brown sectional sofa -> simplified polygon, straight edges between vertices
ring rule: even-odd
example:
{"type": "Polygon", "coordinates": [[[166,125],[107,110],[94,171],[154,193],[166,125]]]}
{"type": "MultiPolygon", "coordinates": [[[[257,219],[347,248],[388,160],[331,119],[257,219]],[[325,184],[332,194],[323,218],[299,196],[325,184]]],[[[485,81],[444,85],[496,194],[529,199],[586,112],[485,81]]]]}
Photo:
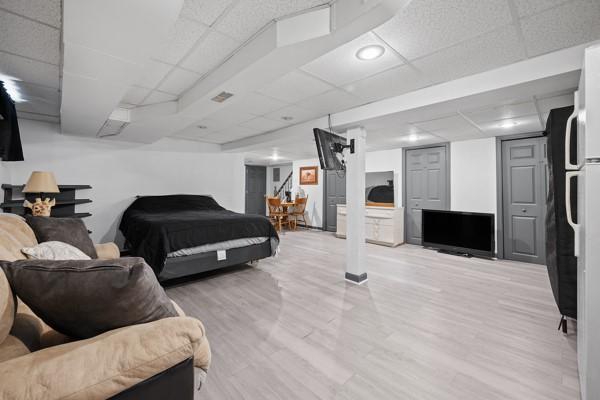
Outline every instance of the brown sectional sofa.
{"type": "MultiPolygon", "coordinates": [[[[201,385],[209,366],[211,357],[210,348],[202,323],[196,319],[185,316],[179,307],[174,304],[180,316],[114,330],[86,340],[73,340],[53,330],[40,319],[23,303],[13,295],[4,273],[0,269],[0,398],[8,400],[67,399],[99,400],[104,399],[193,399],[194,387],[194,369],[201,385]]],[[[25,258],[19,249],[37,244],[34,233],[22,218],[9,214],[0,214],[0,260],[13,261],[25,258]]],[[[114,243],[95,245],[99,258],[108,259],[119,257],[119,250],[114,243]]]]}

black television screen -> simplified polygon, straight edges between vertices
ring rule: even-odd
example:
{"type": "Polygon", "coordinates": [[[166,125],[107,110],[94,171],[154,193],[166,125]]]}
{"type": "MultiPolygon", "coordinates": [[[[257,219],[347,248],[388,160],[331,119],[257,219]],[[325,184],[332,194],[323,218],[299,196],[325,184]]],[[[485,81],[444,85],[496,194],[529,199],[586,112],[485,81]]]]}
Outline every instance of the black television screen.
{"type": "Polygon", "coordinates": [[[478,256],[493,257],[495,252],[495,225],[494,214],[448,211],[422,209],[422,236],[423,246],[435,248],[448,251],[478,256]]]}
{"type": "Polygon", "coordinates": [[[342,154],[334,150],[335,144],[346,145],[346,139],[340,136],[324,130],[315,128],[313,130],[318,152],[320,162],[322,170],[333,170],[340,171],[344,170],[344,166],[342,162],[342,154]]]}

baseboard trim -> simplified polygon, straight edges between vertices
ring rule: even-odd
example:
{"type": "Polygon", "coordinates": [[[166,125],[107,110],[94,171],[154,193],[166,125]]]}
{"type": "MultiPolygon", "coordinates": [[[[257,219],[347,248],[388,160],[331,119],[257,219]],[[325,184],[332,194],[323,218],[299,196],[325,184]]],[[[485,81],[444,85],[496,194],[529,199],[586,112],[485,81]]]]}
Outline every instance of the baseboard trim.
{"type": "Polygon", "coordinates": [[[345,275],[345,280],[346,280],[354,284],[358,284],[359,285],[364,283],[368,281],[367,273],[362,273],[361,275],[357,275],[350,273],[346,272],[345,275]]]}

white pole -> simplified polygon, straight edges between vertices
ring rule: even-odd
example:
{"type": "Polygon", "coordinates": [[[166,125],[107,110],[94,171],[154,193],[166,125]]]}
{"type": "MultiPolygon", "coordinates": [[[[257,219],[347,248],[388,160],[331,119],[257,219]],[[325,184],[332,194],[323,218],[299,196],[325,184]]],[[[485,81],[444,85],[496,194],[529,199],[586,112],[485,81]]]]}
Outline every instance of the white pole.
{"type": "Polygon", "coordinates": [[[354,139],[354,154],[346,149],[346,183],[347,237],[346,244],[347,248],[346,255],[346,270],[345,279],[353,283],[360,284],[367,281],[366,249],[365,240],[365,159],[366,131],[363,127],[349,129],[347,132],[348,145],[354,139]]]}

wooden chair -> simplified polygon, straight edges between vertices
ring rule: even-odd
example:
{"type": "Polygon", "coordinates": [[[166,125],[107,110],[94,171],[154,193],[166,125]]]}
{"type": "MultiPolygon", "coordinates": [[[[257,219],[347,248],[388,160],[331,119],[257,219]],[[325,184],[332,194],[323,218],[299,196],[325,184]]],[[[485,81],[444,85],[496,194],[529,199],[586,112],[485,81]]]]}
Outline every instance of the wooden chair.
{"type": "Polygon", "coordinates": [[[295,201],[295,206],[293,211],[291,215],[294,220],[294,225],[297,226],[298,220],[301,219],[303,223],[304,227],[307,227],[307,223],[305,218],[306,208],[308,196],[307,197],[300,198],[302,197],[297,197],[295,201]]]}
{"type": "Polygon", "coordinates": [[[267,203],[269,211],[269,218],[277,230],[280,231],[283,225],[288,225],[291,229],[291,220],[288,213],[284,211],[280,197],[267,197],[267,203]]]}

